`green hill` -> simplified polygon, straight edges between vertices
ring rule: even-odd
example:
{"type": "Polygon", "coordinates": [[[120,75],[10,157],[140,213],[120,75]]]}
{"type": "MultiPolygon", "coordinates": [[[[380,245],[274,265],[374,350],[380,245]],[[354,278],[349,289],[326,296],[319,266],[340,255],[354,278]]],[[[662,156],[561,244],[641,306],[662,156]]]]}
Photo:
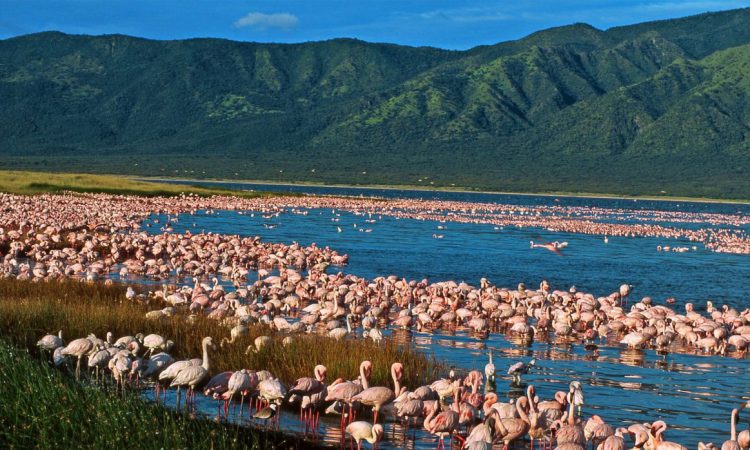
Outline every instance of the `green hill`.
{"type": "Polygon", "coordinates": [[[345,183],[455,186],[499,190],[597,192],[750,198],[750,8],[601,30],[582,23],[540,31],[520,40],[456,51],[377,44],[348,39],[298,44],[260,44],[211,39],[154,41],[124,36],[75,36],[54,32],[34,34],[0,41],[0,156],[4,168],[345,183]]]}

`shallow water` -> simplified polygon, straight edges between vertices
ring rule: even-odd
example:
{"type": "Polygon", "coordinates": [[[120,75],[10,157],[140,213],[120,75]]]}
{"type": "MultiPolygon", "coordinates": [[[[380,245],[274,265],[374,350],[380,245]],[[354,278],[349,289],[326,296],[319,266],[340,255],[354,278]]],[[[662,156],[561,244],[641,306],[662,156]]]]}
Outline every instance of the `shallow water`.
{"type": "MultiPolygon", "coordinates": [[[[225,211],[212,215],[183,215],[173,226],[175,232],[202,230],[262,237],[266,241],[317,243],[350,255],[350,264],[341,270],[370,278],[390,274],[416,279],[467,281],[476,286],[481,276],[500,286],[515,287],[520,281],[535,287],[544,278],[555,288],[567,289],[572,285],[596,295],[607,295],[625,282],[634,285],[633,297],[651,296],[659,304],[669,297],[677,298],[676,309],[691,300],[702,310],[707,299],[745,309],[747,284],[750,279],[750,256],[712,253],[702,248],[684,253],[656,252],[656,245],[695,244],[654,238],[610,238],[606,245],[600,236],[554,233],[539,229],[495,228],[491,225],[443,223],[373,216],[368,218],[339,211],[337,218],[328,210],[310,210],[308,215],[286,213],[271,219],[225,211]],[[529,249],[529,241],[568,241],[563,257],[542,249],[529,249]],[[435,232],[445,236],[435,240],[435,232]],[[438,224],[448,228],[438,231],[438,224]],[[371,232],[357,231],[367,227],[371,232]]],[[[534,384],[541,399],[550,399],[556,390],[565,390],[570,381],[581,380],[586,397],[585,418],[596,413],[615,426],[664,419],[670,426],[666,438],[695,449],[699,440],[720,443],[729,436],[729,411],[749,397],[747,379],[750,360],[683,354],[660,356],[651,351],[634,351],[604,346],[595,353],[586,352],[580,345],[556,345],[538,342],[529,347],[514,345],[502,335],[493,334],[482,340],[464,333],[408,334],[400,332],[398,337],[452,365],[468,370],[485,366],[489,347],[494,349],[499,376],[515,361],[537,358],[537,369],[523,379],[534,384]]],[[[741,205],[577,199],[560,197],[560,203],[593,204],[605,208],[640,207],[655,209],[749,214],[750,207],[741,205]]],[[[554,199],[546,197],[429,193],[444,198],[524,204],[550,204],[554,199]]],[[[521,390],[510,388],[509,380],[498,379],[497,390],[501,398],[518,396],[521,390]]],[[[338,442],[338,419],[325,423],[326,441],[338,442]]],[[[433,447],[436,440],[419,431],[416,435],[416,447],[433,447]]],[[[405,446],[404,441],[387,439],[382,448],[405,446]]],[[[293,414],[281,426],[295,430],[293,414]]],[[[205,405],[207,414],[216,414],[214,401],[205,405]]],[[[409,191],[384,191],[387,195],[416,194],[409,191]]],[[[740,420],[747,425],[749,411],[740,420]]],[[[389,425],[386,435],[394,431],[389,425]]]]}

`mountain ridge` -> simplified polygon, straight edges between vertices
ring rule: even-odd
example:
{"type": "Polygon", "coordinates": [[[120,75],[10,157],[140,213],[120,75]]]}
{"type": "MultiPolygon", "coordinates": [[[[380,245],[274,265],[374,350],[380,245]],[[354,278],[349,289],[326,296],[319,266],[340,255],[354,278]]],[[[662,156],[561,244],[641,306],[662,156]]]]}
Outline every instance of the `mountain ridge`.
{"type": "Polygon", "coordinates": [[[538,31],[521,39],[460,51],[369,42],[345,38],[295,44],[264,44],[207,38],[161,41],[118,35],[90,36],[45,32],[0,41],[0,161],[8,168],[102,172],[157,176],[191,176],[362,184],[418,184],[500,190],[593,192],[750,198],[750,95],[750,12],[750,8],[600,30],[582,23],[538,31]]]}

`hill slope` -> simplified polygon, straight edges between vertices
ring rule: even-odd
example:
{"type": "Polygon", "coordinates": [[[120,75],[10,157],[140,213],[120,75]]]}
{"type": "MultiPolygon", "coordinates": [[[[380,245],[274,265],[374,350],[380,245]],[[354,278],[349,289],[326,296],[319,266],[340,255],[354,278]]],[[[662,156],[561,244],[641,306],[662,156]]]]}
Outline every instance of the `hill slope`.
{"type": "Polygon", "coordinates": [[[583,23],[541,31],[522,39],[460,52],[369,43],[348,39],[290,45],[246,43],[212,39],[153,41],[117,35],[93,37],[47,32],[0,41],[0,157],[5,167],[172,176],[218,177],[329,182],[454,185],[496,190],[548,190],[750,198],[750,8],[600,31],[583,23]]]}

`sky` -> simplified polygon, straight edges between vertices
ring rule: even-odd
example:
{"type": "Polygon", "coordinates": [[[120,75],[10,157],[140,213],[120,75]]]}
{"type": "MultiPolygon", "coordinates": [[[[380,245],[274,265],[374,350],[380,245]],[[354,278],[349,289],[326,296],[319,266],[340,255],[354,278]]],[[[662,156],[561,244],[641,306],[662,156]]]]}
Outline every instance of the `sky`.
{"type": "Polygon", "coordinates": [[[42,31],[54,30],[77,34],[124,34],[155,39],[179,39],[199,37],[213,37],[244,41],[271,42],[302,42],[343,37],[356,38],[372,42],[386,42],[416,46],[432,46],[450,49],[462,49],[516,39],[542,29],[584,21],[600,29],[646,21],[687,16],[704,12],[750,7],[750,0],[446,0],[146,0],[0,0],[0,39],[42,31]]]}

